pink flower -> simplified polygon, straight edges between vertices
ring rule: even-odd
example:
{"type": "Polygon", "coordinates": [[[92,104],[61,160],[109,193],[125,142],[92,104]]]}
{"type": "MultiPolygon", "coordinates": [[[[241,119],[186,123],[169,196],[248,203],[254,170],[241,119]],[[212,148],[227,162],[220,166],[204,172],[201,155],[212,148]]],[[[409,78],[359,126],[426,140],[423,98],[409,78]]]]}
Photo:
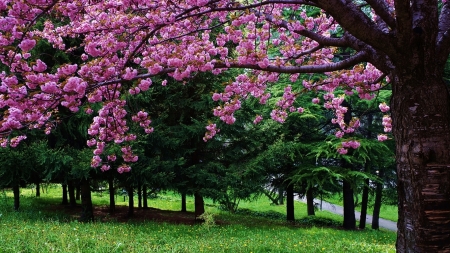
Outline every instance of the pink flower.
{"type": "Polygon", "coordinates": [[[335,134],[336,137],[338,138],[342,138],[344,136],[344,132],[340,131],[337,131],[335,134]]]}
{"type": "Polygon", "coordinates": [[[384,102],[379,105],[379,108],[382,112],[386,112],[390,110],[390,107],[386,105],[386,103],[384,102]]]}
{"type": "Polygon", "coordinates": [[[257,115],[253,122],[254,124],[258,124],[263,118],[262,116],[258,115],[257,115]]]}
{"type": "Polygon", "coordinates": [[[37,72],[42,72],[46,70],[47,68],[47,66],[44,62],[39,59],[36,61],[36,65],[33,66],[33,70],[37,72]]]}
{"type": "Polygon", "coordinates": [[[28,51],[32,49],[36,45],[36,41],[31,39],[25,39],[19,44],[19,48],[23,51],[28,51]]]}
{"type": "Polygon", "coordinates": [[[320,102],[320,99],[316,97],[317,98],[313,98],[312,101],[312,103],[317,104],[320,102]]]}
{"type": "Polygon", "coordinates": [[[348,153],[348,149],[344,148],[338,148],[337,150],[339,154],[344,155],[348,153]]]}
{"type": "Polygon", "coordinates": [[[383,134],[378,134],[377,138],[378,140],[378,141],[382,142],[388,139],[387,135],[383,134]]]}
{"type": "Polygon", "coordinates": [[[110,166],[105,164],[101,166],[101,171],[104,172],[110,170],[110,166]]]}
{"type": "Polygon", "coordinates": [[[138,88],[139,86],[140,90],[145,91],[147,91],[151,85],[152,83],[151,79],[145,79],[140,82],[138,88]]]}

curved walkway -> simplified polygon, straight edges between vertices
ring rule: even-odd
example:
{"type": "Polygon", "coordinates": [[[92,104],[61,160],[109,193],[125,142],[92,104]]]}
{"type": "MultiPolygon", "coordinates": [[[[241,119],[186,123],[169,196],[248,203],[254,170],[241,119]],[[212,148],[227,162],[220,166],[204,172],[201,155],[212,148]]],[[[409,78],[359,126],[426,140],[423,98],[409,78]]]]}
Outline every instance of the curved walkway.
{"type": "MultiPolygon", "coordinates": [[[[336,205],[323,201],[322,202],[322,212],[323,210],[327,211],[343,216],[343,207],[341,206],[336,205]]],[[[379,218],[379,226],[382,228],[396,232],[397,232],[397,222],[390,221],[385,219],[379,218]]],[[[367,214],[366,217],[366,224],[371,224],[372,220],[372,216],[367,214]]],[[[355,217],[359,222],[360,216],[360,212],[355,211],[355,217]]],[[[296,200],[306,203],[306,199],[301,199],[297,198],[296,200]]],[[[315,199],[314,201],[320,205],[320,200],[315,199]]]]}

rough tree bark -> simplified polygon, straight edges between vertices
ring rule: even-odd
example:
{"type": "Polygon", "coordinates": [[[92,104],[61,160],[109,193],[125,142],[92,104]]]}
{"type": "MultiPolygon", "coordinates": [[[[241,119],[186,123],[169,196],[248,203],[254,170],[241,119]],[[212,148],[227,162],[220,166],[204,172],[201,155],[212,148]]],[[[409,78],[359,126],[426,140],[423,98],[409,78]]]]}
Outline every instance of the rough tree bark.
{"type": "Polygon", "coordinates": [[[393,89],[392,108],[392,113],[396,115],[394,123],[394,132],[396,139],[396,156],[398,180],[399,210],[397,248],[405,252],[450,252],[450,246],[450,158],[449,148],[450,144],[450,123],[449,96],[441,75],[436,71],[430,71],[430,67],[424,68],[415,68],[415,74],[410,71],[401,72],[395,77],[397,82],[393,89]]]}

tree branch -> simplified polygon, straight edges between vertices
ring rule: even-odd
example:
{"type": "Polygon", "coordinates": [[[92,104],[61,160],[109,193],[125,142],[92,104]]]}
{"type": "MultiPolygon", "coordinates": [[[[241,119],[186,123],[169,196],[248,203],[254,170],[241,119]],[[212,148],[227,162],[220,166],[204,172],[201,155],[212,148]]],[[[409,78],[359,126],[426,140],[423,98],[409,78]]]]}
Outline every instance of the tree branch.
{"type": "Polygon", "coordinates": [[[318,7],[323,9],[335,19],[344,29],[360,40],[376,49],[389,55],[395,55],[396,51],[394,37],[381,31],[377,25],[350,0],[313,0],[317,3],[318,7]]]}
{"type": "Polygon", "coordinates": [[[440,65],[444,65],[447,60],[448,56],[450,53],[450,5],[447,1],[443,7],[441,11],[441,13],[439,21],[439,25],[437,41],[437,50],[436,54],[438,58],[439,62],[440,65]]]}
{"type": "Polygon", "coordinates": [[[390,27],[394,30],[396,26],[395,20],[391,14],[393,14],[392,13],[384,0],[366,0],[366,1],[374,10],[377,15],[390,27]]]}
{"type": "Polygon", "coordinates": [[[280,66],[270,65],[266,68],[262,68],[257,64],[245,64],[233,63],[227,64],[221,63],[217,63],[213,66],[216,68],[242,68],[280,73],[296,74],[297,73],[319,73],[328,72],[345,69],[353,66],[356,64],[363,62],[367,60],[367,54],[364,52],[359,52],[352,56],[347,59],[334,63],[323,65],[316,65],[294,66],[280,66]]]}
{"type": "MultiPolygon", "coordinates": [[[[295,30],[294,32],[298,34],[309,38],[319,43],[320,45],[325,46],[345,47],[349,46],[348,42],[343,38],[336,38],[326,37],[309,30],[304,29],[302,30],[295,30]]],[[[288,22],[286,21],[282,21],[281,23],[275,25],[288,29],[288,22]]],[[[265,14],[265,19],[270,22],[274,22],[273,16],[269,14],[265,14]]],[[[262,15],[259,13],[257,13],[257,15],[262,15]]]]}
{"type": "MultiPolygon", "coordinates": [[[[233,68],[240,68],[258,70],[280,73],[286,73],[290,74],[301,73],[319,73],[328,72],[345,69],[367,60],[367,54],[364,52],[359,52],[352,56],[347,59],[334,63],[323,65],[316,65],[294,66],[280,66],[270,65],[266,68],[262,68],[257,64],[248,64],[230,63],[228,64],[220,62],[216,62],[214,65],[214,68],[226,68],[224,69],[233,68]]],[[[125,80],[122,78],[118,78],[113,80],[95,83],[88,88],[87,93],[99,87],[107,85],[119,83],[125,81],[133,81],[137,80],[174,72],[177,68],[167,68],[155,74],[145,73],[147,74],[141,74],[136,76],[130,80],[125,80]]]]}
{"type": "Polygon", "coordinates": [[[397,31],[401,31],[401,35],[399,38],[398,44],[399,48],[403,48],[406,47],[408,42],[412,36],[412,11],[410,5],[410,0],[396,0],[394,3],[395,9],[396,11],[397,31]]]}

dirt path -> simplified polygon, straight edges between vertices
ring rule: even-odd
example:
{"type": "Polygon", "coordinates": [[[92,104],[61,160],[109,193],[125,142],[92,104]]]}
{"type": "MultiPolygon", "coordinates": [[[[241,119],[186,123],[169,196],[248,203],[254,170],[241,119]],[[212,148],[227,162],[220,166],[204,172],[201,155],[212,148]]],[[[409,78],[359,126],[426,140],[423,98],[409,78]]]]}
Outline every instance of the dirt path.
{"type": "MultiPolygon", "coordinates": [[[[324,210],[343,216],[343,207],[341,206],[336,205],[323,201],[322,202],[322,210],[324,210]]],[[[379,226],[386,229],[397,232],[397,223],[389,220],[379,218],[379,226]]],[[[372,220],[372,216],[367,214],[366,219],[366,224],[371,224],[372,220]]],[[[360,217],[360,212],[355,211],[355,216],[358,221],[359,221],[360,217]]],[[[306,203],[306,199],[296,199],[299,201],[306,203]]],[[[315,199],[314,201],[320,205],[320,200],[315,199]]]]}

